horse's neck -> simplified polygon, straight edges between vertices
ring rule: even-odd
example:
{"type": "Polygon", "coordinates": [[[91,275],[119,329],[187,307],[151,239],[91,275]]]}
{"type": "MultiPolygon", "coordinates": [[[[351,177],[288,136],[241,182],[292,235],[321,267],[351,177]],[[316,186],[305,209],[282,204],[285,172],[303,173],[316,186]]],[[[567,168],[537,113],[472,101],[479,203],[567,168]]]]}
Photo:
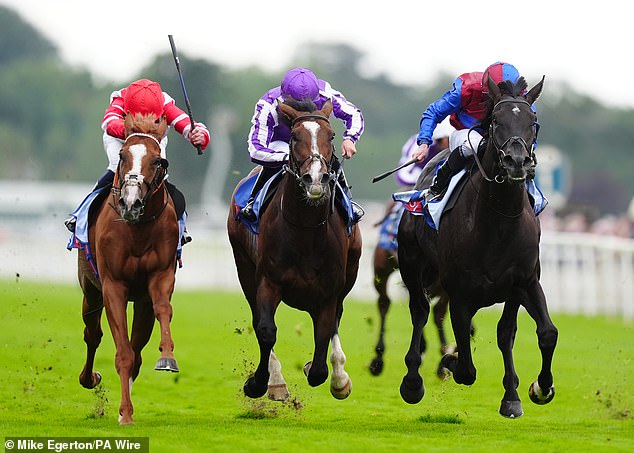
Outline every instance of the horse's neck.
{"type": "Polygon", "coordinates": [[[309,227],[321,226],[322,222],[327,219],[330,206],[330,198],[324,203],[317,206],[309,205],[306,200],[302,190],[293,176],[289,173],[287,173],[281,185],[280,208],[283,216],[286,221],[296,226],[309,227]]]}
{"type": "Polygon", "coordinates": [[[479,192],[479,198],[478,205],[484,209],[491,211],[488,215],[497,215],[503,217],[512,217],[522,209],[526,197],[524,184],[514,184],[506,181],[502,182],[496,182],[496,176],[500,174],[496,151],[492,143],[489,142],[488,146],[482,159],[482,165],[488,178],[494,181],[489,181],[482,177],[479,192]]]}

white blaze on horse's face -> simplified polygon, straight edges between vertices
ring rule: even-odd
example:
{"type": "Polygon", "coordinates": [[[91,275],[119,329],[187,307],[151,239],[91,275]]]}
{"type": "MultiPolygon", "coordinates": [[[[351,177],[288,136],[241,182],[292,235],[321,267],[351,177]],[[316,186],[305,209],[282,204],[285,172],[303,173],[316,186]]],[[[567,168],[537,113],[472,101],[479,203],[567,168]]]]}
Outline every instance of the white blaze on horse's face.
{"type": "Polygon", "coordinates": [[[311,184],[307,186],[307,196],[312,199],[318,199],[322,197],[324,192],[324,189],[321,183],[322,170],[322,162],[319,151],[317,139],[320,126],[316,121],[304,121],[302,124],[306,130],[311,134],[311,143],[310,147],[313,158],[311,164],[309,174],[312,180],[311,184]]]}
{"type": "Polygon", "coordinates": [[[519,115],[521,111],[519,107],[518,106],[514,106],[516,107],[513,107],[512,112],[513,112],[515,116],[519,116],[519,115]]]}
{"type": "Polygon", "coordinates": [[[122,193],[122,198],[127,209],[131,210],[138,199],[139,203],[142,198],[141,193],[141,187],[143,183],[144,177],[141,173],[143,157],[147,154],[146,146],[142,144],[136,144],[129,147],[129,150],[132,156],[132,167],[127,173],[124,178],[124,185],[122,193]]]}

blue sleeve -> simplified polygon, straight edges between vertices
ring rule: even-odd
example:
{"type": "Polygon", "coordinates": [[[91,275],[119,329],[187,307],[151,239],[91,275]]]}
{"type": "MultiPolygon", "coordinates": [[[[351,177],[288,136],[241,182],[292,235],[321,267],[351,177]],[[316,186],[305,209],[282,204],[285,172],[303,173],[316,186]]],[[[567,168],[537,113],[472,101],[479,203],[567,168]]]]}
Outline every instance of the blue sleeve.
{"type": "Polygon", "coordinates": [[[423,114],[420,123],[420,130],[417,139],[419,145],[424,143],[429,144],[433,144],[432,135],[434,130],[441,121],[451,114],[459,111],[461,104],[462,79],[458,78],[454,81],[452,89],[443,94],[441,98],[430,104],[423,114]]]}

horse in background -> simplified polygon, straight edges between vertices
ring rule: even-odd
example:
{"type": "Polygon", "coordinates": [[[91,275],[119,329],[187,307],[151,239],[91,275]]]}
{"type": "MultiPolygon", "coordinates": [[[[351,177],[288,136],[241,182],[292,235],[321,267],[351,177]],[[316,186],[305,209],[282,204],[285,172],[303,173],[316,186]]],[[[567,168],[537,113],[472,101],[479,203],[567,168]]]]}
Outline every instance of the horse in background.
{"type": "MultiPolygon", "coordinates": [[[[399,269],[397,249],[396,232],[401,213],[400,203],[392,202],[388,204],[384,218],[374,226],[381,226],[380,238],[374,249],[373,258],[373,285],[378,294],[377,302],[380,318],[380,324],[379,337],[375,347],[375,356],[370,363],[369,368],[372,375],[378,376],[382,373],[384,366],[383,356],[385,352],[385,332],[387,315],[391,305],[391,300],[387,291],[390,276],[399,269]],[[391,224],[395,223],[395,228],[392,232],[391,224]]],[[[449,300],[446,294],[440,287],[436,287],[430,297],[436,301],[433,305],[434,322],[437,329],[440,342],[440,355],[454,352],[455,346],[448,343],[443,325],[444,319],[448,310],[449,300]]],[[[420,351],[422,356],[426,351],[427,342],[423,331],[420,340],[420,351]]],[[[448,376],[447,371],[444,367],[439,366],[436,371],[439,378],[444,379],[448,376]]]]}
{"type": "Polygon", "coordinates": [[[346,359],[341,344],[338,330],[343,311],[344,299],[354,285],[357,276],[362,243],[360,231],[356,223],[348,235],[344,217],[334,203],[337,177],[334,167],[336,160],[333,146],[334,132],[328,120],[333,107],[330,100],[318,111],[313,103],[287,102],[279,105],[280,120],[289,120],[291,131],[289,159],[278,187],[260,218],[259,234],[254,233],[238,220],[239,210],[233,193],[228,218],[227,228],[241,286],[252,312],[252,323],[260,349],[260,357],[256,372],[245,381],[243,393],[252,398],[262,397],[268,390],[271,399],[284,400],[290,396],[281,372],[281,365],[273,350],[276,340],[275,312],[280,302],[309,313],[314,325],[314,358],[303,368],[310,386],[320,386],[328,377],[327,355],[329,344],[332,345],[330,360],[332,367],[330,390],[334,398],[345,399],[351,391],[352,383],[344,367],[346,359]]]}
{"type": "Polygon", "coordinates": [[[512,350],[517,329],[517,316],[520,305],[524,307],[537,324],[537,336],[542,358],[542,367],[537,379],[529,387],[529,397],[535,404],[547,404],[555,397],[551,366],[558,333],[550,318],[540,281],[539,245],[541,230],[526,189],[526,181],[534,172],[536,161],[533,148],[536,142],[538,125],[532,106],[541,93],[544,79],[526,93],[527,85],[523,77],[516,84],[506,81],[497,85],[488,78],[489,104],[483,128],[488,131],[484,148],[474,155],[477,166],[466,174],[467,180],[453,208],[444,213],[438,231],[433,230],[422,217],[404,213],[398,233],[400,272],[409,292],[409,304],[413,327],[410,347],[405,357],[407,372],[400,386],[401,397],[408,403],[415,404],[424,396],[424,384],[418,370],[420,363],[419,339],[429,314],[429,301],[424,291],[439,281],[450,297],[450,315],[458,352],[444,356],[443,363],[452,373],[456,383],[471,385],[476,381],[476,371],[471,355],[469,331],[472,318],[479,309],[498,303],[505,304],[497,328],[498,345],[504,360],[503,396],[499,411],[502,416],[512,418],[521,417],[523,410],[517,390],[519,379],[514,368],[512,350]]]}
{"type": "Polygon", "coordinates": [[[95,208],[95,215],[90,223],[88,247],[78,253],[78,276],[83,295],[84,340],[87,346],[87,358],[79,379],[82,386],[91,390],[101,382],[101,374],[93,369],[95,354],[102,338],[101,315],[104,307],[116,347],[115,364],[121,383],[121,400],[119,408],[119,422],[123,425],[134,423],[131,396],[132,384],[138,376],[142,362],[141,352],[150,339],[156,317],[160,325],[161,337],[159,347],[161,355],[154,369],[179,372],[173,352],[174,346],[170,329],[172,314],[171,297],[174,289],[179,231],[174,204],[166,188],[165,179],[168,163],[161,156],[160,140],[166,131],[167,125],[165,117],[157,118],[152,114],[145,116],[138,115],[125,117],[126,139],[120,153],[120,159],[110,196],[105,196],[95,208]],[[133,301],[134,311],[131,332],[128,334],[127,307],[128,301],[133,301]]]}

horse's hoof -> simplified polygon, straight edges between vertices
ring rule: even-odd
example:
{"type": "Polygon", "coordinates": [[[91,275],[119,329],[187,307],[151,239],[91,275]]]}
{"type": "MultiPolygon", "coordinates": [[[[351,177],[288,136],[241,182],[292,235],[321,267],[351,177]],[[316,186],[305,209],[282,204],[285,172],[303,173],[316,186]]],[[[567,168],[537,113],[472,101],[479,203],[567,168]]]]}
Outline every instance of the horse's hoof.
{"type": "Polygon", "coordinates": [[[287,401],[290,395],[286,384],[274,384],[272,385],[268,385],[268,390],[267,394],[269,399],[276,401],[287,401]]]}
{"type": "Polygon", "coordinates": [[[330,390],[331,394],[337,399],[341,400],[345,399],[350,395],[352,388],[352,384],[350,379],[348,379],[345,385],[341,388],[338,389],[334,388],[331,384],[330,390]]]}
{"type": "Polygon", "coordinates": [[[420,381],[420,385],[415,386],[411,386],[407,385],[405,377],[401,384],[400,389],[400,393],[402,398],[406,403],[411,404],[415,404],[419,403],[422,399],[424,395],[425,391],[424,385],[421,378],[420,381]]]}
{"type": "Polygon", "coordinates": [[[268,386],[266,385],[260,388],[259,389],[254,377],[248,378],[243,387],[243,390],[246,396],[254,399],[262,397],[267,391],[268,386]]]}
{"type": "Polygon", "coordinates": [[[312,365],[312,361],[309,361],[304,365],[303,370],[305,376],[308,377],[309,372],[312,365]]]}
{"type": "Polygon", "coordinates": [[[374,358],[369,366],[369,369],[372,375],[377,376],[378,376],[382,373],[384,364],[383,360],[379,358],[374,358]]]}
{"type": "Polygon", "coordinates": [[[157,362],[154,369],[158,371],[163,371],[180,372],[176,361],[174,358],[165,358],[161,357],[157,362]]]}
{"type": "Polygon", "coordinates": [[[436,373],[439,379],[443,380],[441,381],[446,381],[450,379],[451,377],[451,371],[447,368],[443,366],[440,364],[437,369],[436,373]]]}
{"type": "Polygon", "coordinates": [[[547,393],[545,394],[539,385],[538,381],[534,381],[529,388],[529,396],[532,402],[539,405],[544,405],[550,403],[553,399],[555,395],[555,389],[553,384],[549,389],[547,393]]]}
{"type": "Polygon", "coordinates": [[[119,414],[119,416],[118,420],[120,425],[134,425],[135,423],[130,415],[127,415],[125,416],[121,414],[119,414]]]}
{"type": "Polygon", "coordinates": [[[102,378],[101,374],[97,371],[96,371],[92,373],[90,383],[86,383],[83,378],[83,375],[80,375],[80,383],[84,388],[89,389],[93,389],[98,385],[99,385],[102,379],[102,378]]]}
{"type": "Polygon", "coordinates": [[[523,411],[521,401],[517,400],[518,401],[506,401],[502,400],[499,412],[501,415],[507,418],[518,418],[523,415],[523,411]]]}

